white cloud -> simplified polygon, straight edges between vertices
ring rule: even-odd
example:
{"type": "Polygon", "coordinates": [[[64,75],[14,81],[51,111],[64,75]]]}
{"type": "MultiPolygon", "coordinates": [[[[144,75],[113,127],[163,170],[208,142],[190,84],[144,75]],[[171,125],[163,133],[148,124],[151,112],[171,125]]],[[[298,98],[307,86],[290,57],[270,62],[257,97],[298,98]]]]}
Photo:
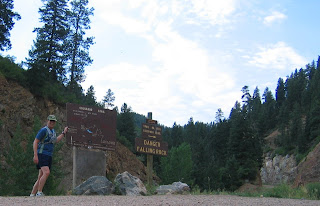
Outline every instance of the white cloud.
{"type": "Polygon", "coordinates": [[[234,0],[222,0],[224,1],[218,0],[192,0],[191,3],[192,1],[193,8],[191,8],[191,12],[195,14],[202,19],[205,20],[209,21],[212,25],[220,25],[225,24],[230,22],[230,15],[235,11],[236,7],[236,1],[234,0]]]}
{"type": "MultiPolygon", "coordinates": [[[[190,116],[205,118],[209,110],[217,110],[211,105],[222,104],[218,101],[229,94],[222,94],[223,90],[233,88],[235,84],[234,78],[223,71],[219,70],[219,64],[212,64],[208,51],[200,46],[195,42],[184,37],[173,26],[177,21],[182,19],[186,23],[193,16],[192,21],[200,26],[204,21],[212,25],[221,25],[229,22],[228,17],[234,12],[235,4],[233,0],[222,1],[208,1],[204,0],[194,1],[179,1],[175,0],[164,3],[160,1],[146,1],[142,0],[133,4],[129,1],[110,1],[95,1],[95,8],[109,7],[107,11],[97,14],[108,24],[118,26],[129,35],[135,35],[143,38],[151,45],[152,51],[152,64],[158,66],[154,67],[147,65],[134,65],[128,62],[124,62],[113,65],[108,65],[89,74],[86,82],[95,82],[96,91],[104,90],[103,94],[97,92],[97,96],[101,98],[109,87],[115,92],[117,106],[125,101],[137,112],[144,114],[146,110],[158,112],[158,116],[168,125],[176,121],[180,123],[188,120],[190,116]],[[108,82],[108,88],[103,88],[104,82],[108,82]],[[176,119],[168,119],[168,113],[176,119]]],[[[230,104],[224,101],[225,105],[235,104],[231,97],[230,104]]],[[[216,111],[212,111],[213,117],[216,111]]]]}
{"type": "Polygon", "coordinates": [[[106,1],[94,0],[92,4],[104,20],[110,24],[117,25],[124,29],[127,33],[141,33],[149,31],[155,28],[159,23],[169,21],[173,19],[178,19],[187,24],[195,24],[199,25],[204,21],[205,24],[218,25],[223,25],[231,22],[232,15],[236,9],[237,5],[236,0],[226,0],[222,1],[218,0],[184,0],[186,1],[174,0],[165,2],[157,0],[151,1],[146,0],[134,1],[120,1],[114,0],[106,1]]]}
{"type": "Polygon", "coordinates": [[[288,17],[284,14],[277,11],[273,11],[271,15],[265,17],[263,21],[264,24],[267,25],[271,25],[275,22],[281,22],[287,18],[288,17]]]}
{"type": "Polygon", "coordinates": [[[307,61],[304,57],[300,56],[293,48],[287,45],[283,42],[278,42],[278,43],[264,47],[260,47],[259,49],[260,51],[255,54],[248,62],[253,65],[261,68],[276,69],[282,70],[287,69],[301,68],[307,61]]]}

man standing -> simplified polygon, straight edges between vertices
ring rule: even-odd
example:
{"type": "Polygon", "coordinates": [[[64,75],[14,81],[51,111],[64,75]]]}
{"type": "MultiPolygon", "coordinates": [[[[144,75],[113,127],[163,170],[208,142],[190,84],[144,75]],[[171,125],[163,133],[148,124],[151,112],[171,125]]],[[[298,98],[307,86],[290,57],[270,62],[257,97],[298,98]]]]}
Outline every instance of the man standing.
{"type": "Polygon", "coordinates": [[[52,158],[54,147],[54,143],[58,143],[64,137],[68,130],[68,127],[65,127],[62,133],[57,137],[54,128],[57,120],[54,115],[49,115],[47,119],[47,126],[40,129],[33,143],[33,147],[34,155],[33,160],[36,166],[39,171],[38,178],[34,185],[30,196],[42,196],[44,195],[42,191],[47,179],[50,174],[50,170],[52,162],[52,158]]]}

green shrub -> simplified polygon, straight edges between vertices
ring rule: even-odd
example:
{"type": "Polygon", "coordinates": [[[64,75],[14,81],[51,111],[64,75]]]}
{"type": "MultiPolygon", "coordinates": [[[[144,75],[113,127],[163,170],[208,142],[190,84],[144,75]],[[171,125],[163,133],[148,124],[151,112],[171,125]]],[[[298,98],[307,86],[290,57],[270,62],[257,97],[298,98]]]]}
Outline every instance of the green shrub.
{"type": "Polygon", "coordinates": [[[117,132],[117,136],[116,134],[117,141],[118,141],[126,147],[131,151],[135,150],[134,149],[133,146],[129,140],[125,137],[120,135],[118,131],[117,132]]]}
{"type": "Polygon", "coordinates": [[[275,150],[275,154],[282,155],[282,156],[286,155],[286,149],[282,147],[280,147],[275,150]]]}
{"type": "Polygon", "coordinates": [[[26,84],[26,80],[25,75],[26,71],[21,67],[18,65],[14,63],[14,57],[8,57],[10,56],[4,57],[0,56],[0,73],[4,76],[7,78],[5,79],[17,81],[20,85],[25,86],[26,84]]]}
{"type": "Polygon", "coordinates": [[[256,196],[262,195],[265,197],[285,198],[297,198],[295,199],[307,198],[307,195],[305,190],[303,189],[305,188],[293,188],[289,185],[285,184],[282,184],[270,189],[264,189],[256,196]]]}
{"type": "Polygon", "coordinates": [[[296,160],[297,164],[301,162],[306,156],[305,154],[298,153],[296,156],[296,160]]]}
{"type": "Polygon", "coordinates": [[[310,183],[306,185],[306,190],[307,188],[308,195],[310,199],[315,199],[319,200],[320,198],[320,183],[310,183]]]}

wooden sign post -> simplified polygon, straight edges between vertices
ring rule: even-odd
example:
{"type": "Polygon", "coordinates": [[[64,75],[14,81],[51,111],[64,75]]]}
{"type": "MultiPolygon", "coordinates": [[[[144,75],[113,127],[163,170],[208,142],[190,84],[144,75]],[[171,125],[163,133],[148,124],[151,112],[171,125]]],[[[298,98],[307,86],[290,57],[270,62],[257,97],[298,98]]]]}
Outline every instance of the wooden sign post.
{"type": "MultiPolygon", "coordinates": [[[[153,172],[153,155],[149,154],[147,154],[147,183],[149,186],[149,187],[151,186],[153,182],[152,182],[153,180],[152,176],[153,172]]],[[[152,114],[150,111],[148,114],[148,119],[152,119],[152,114]]]]}
{"type": "Polygon", "coordinates": [[[136,138],[135,141],[135,147],[137,152],[147,154],[147,183],[150,187],[153,183],[153,179],[152,177],[153,171],[153,155],[167,156],[168,150],[168,146],[167,142],[163,142],[162,139],[162,127],[158,126],[156,120],[152,120],[152,114],[150,111],[148,114],[148,118],[146,122],[142,124],[142,133],[141,138],[136,138]]]}

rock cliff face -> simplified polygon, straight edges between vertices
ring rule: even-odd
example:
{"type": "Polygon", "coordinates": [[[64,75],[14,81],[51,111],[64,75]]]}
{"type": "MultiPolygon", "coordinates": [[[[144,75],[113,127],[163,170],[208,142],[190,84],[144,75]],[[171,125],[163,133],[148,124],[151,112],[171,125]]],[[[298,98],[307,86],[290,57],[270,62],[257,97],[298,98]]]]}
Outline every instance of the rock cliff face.
{"type": "Polygon", "coordinates": [[[288,155],[284,156],[278,155],[272,158],[271,153],[266,153],[264,159],[263,166],[261,169],[260,173],[262,181],[263,184],[274,185],[275,185],[283,183],[292,183],[294,180],[296,176],[297,172],[297,167],[295,157],[292,155],[288,155]]]}
{"type": "MultiPolygon", "coordinates": [[[[66,125],[66,110],[65,105],[57,105],[47,100],[35,97],[27,90],[15,82],[7,81],[4,77],[0,75],[0,150],[7,146],[14,137],[13,134],[19,124],[25,133],[30,133],[32,130],[36,115],[42,121],[44,126],[46,123],[46,119],[49,114],[54,114],[57,116],[58,122],[56,126],[57,130],[61,131],[61,128],[66,125]]],[[[107,162],[106,175],[114,178],[119,173],[127,171],[141,179],[142,181],[146,181],[146,168],[141,161],[139,161],[133,153],[124,146],[117,142],[116,152],[106,152],[107,158],[107,162]]],[[[66,174],[62,182],[62,187],[67,190],[70,190],[72,186],[72,150],[69,146],[65,145],[63,147],[59,152],[63,154],[62,168],[64,168],[66,174]]],[[[158,177],[154,176],[154,181],[159,181],[158,177]]],[[[4,163],[3,158],[1,161],[4,163]]]]}

